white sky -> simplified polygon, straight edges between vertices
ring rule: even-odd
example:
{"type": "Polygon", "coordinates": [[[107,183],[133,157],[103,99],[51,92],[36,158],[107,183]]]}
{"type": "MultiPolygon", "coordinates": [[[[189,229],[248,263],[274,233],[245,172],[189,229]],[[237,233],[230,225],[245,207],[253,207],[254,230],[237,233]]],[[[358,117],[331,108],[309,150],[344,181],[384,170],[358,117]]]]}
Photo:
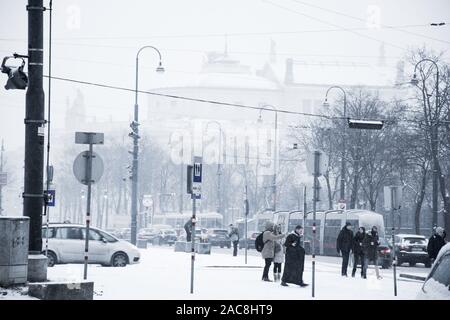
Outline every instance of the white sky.
{"type": "MultiPolygon", "coordinates": [[[[374,0],[322,1],[302,0],[230,0],[224,1],[202,0],[164,0],[156,1],[132,0],[126,1],[108,0],[84,0],[58,1],[53,2],[53,75],[58,76],[134,88],[134,60],[137,49],[144,45],[153,45],[161,50],[167,72],[162,76],[168,79],[179,79],[196,72],[200,69],[205,51],[223,51],[227,41],[229,53],[254,69],[259,68],[268,58],[271,38],[275,41],[280,65],[289,57],[311,61],[338,61],[375,62],[378,55],[381,41],[385,41],[385,51],[389,64],[395,65],[396,59],[403,56],[407,48],[425,45],[437,51],[447,51],[450,43],[450,2],[446,0],[408,0],[388,1],[374,0]],[[390,26],[409,26],[401,29],[426,36],[422,37],[389,28],[378,28],[365,29],[368,12],[373,12],[373,6],[379,7],[380,24],[390,26]],[[446,22],[448,26],[438,27],[426,26],[432,22],[446,22]],[[310,5],[345,13],[340,15],[310,5]],[[316,31],[312,32],[282,33],[294,31],[316,31]],[[255,36],[248,33],[264,33],[255,36]],[[345,31],[341,28],[353,29],[345,31]]],[[[78,87],[83,90],[88,116],[96,116],[98,120],[129,118],[132,113],[134,101],[133,94],[75,85],[53,81],[52,89],[53,126],[63,127],[67,96],[72,100],[78,87]]],[[[25,0],[2,0],[0,12],[0,55],[5,56],[15,52],[27,54],[27,17],[25,0]]],[[[0,137],[5,139],[8,150],[24,148],[24,133],[25,91],[7,91],[0,87],[0,137]]],[[[152,73],[157,61],[155,53],[148,51],[141,55],[140,85],[143,89],[158,85],[159,75],[152,73]]],[[[48,11],[45,15],[45,36],[47,56],[48,11]]],[[[2,74],[0,84],[4,85],[7,76],[2,74]]],[[[140,96],[140,105],[146,104],[145,97],[140,96]]],[[[376,13],[370,16],[376,20],[376,13]]],[[[48,63],[45,68],[47,74],[48,63]]]]}

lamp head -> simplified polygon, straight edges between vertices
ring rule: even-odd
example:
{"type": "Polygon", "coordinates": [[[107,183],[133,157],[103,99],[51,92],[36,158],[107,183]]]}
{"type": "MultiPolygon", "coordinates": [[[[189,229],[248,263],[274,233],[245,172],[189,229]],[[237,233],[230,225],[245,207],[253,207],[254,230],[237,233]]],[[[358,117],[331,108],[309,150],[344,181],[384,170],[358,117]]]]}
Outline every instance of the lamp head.
{"type": "Polygon", "coordinates": [[[417,78],[417,75],[414,73],[413,77],[410,82],[411,82],[412,85],[418,85],[419,81],[417,78]]]}
{"type": "Polygon", "coordinates": [[[324,108],[329,108],[330,106],[329,101],[328,103],[327,99],[325,99],[322,105],[324,108]]]}
{"type": "Polygon", "coordinates": [[[158,67],[156,68],[156,72],[160,73],[164,73],[165,71],[164,66],[163,68],[162,63],[160,60],[158,67]]]}

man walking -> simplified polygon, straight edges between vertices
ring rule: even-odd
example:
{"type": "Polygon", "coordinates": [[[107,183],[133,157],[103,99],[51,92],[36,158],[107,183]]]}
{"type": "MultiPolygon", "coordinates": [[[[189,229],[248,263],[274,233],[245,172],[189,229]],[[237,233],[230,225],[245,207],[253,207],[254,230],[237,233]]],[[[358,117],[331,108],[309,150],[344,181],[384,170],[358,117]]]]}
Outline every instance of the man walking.
{"type": "Polygon", "coordinates": [[[300,239],[303,235],[303,229],[301,225],[297,225],[294,231],[286,237],[285,246],[286,247],[285,264],[281,285],[284,286],[288,286],[287,282],[288,283],[292,283],[303,287],[309,285],[303,282],[303,275],[304,267],[305,251],[303,247],[301,247],[300,239]]]}
{"type": "Polygon", "coordinates": [[[438,226],[435,230],[435,234],[433,234],[430,238],[428,243],[427,250],[431,262],[434,262],[440,250],[445,244],[445,232],[443,228],[438,226]]]}
{"type": "Polygon", "coordinates": [[[349,260],[350,253],[352,249],[353,241],[353,235],[352,226],[350,222],[346,222],[346,225],[343,227],[338,236],[336,246],[338,254],[342,253],[343,260],[342,261],[341,275],[347,277],[347,271],[349,260]]]}
{"type": "Polygon", "coordinates": [[[364,227],[360,227],[354,237],[353,246],[354,263],[353,264],[352,277],[355,277],[357,266],[359,262],[361,265],[361,275],[364,279],[366,267],[365,269],[364,266],[364,258],[363,243],[365,235],[365,229],[364,227]]]}
{"type": "Polygon", "coordinates": [[[229,225],[230,229],[229,237],[233,245],[233,256],[237,256],[237,253],[239,241],[239,233],[237,228],[232,225],[234,224],[231,224],[229,225]]]}

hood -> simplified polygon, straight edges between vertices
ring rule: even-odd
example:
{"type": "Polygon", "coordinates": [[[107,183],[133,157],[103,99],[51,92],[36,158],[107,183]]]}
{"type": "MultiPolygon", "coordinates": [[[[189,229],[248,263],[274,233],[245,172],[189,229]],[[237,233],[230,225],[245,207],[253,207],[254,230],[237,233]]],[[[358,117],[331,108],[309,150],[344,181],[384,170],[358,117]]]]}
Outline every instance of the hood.
{"type": "Polygon", "coordinates": [[[273,222],[269,221],[268,220],[265,224],[265,229],[266,231],[271,230],[273,230],[275,224],[273,222]]]}

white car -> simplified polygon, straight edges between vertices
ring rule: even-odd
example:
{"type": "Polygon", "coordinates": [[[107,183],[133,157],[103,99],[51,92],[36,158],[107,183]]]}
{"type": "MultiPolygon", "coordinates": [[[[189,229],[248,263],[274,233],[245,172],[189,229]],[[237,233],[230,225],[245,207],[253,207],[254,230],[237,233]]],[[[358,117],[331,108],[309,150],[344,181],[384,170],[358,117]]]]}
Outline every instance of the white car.
{"type": "Polygon", "coordinates": [[[442,247],[432,267],[430,272],[425,281],[417,297],[419,299],[429,299],[450,300],[450,243],[448,243],[442,247]]]}
{"type": "MultiPolygon", "coordinates": [[[[86,230],[85,226],[76,224],[71,224],[60,223],[56,224],[50,224],[48,228],[48,265],[52,266],[59,263],[84,263],[85,240],[86,230]]],[[[106,232],[94,227],[90,227],[89,234],[89,247],[88,262],[107,266],[122,267],[128,264],[132,264],[139,263],[140,253],[137,247],[126,241],[117,238],[106,232]]],[[[47,235],[47,227],[43,225],[42,232],[42,236],[44,243],[47,235]]],[[[43,250],[45,254],[45,248],[43,250]]]]}

